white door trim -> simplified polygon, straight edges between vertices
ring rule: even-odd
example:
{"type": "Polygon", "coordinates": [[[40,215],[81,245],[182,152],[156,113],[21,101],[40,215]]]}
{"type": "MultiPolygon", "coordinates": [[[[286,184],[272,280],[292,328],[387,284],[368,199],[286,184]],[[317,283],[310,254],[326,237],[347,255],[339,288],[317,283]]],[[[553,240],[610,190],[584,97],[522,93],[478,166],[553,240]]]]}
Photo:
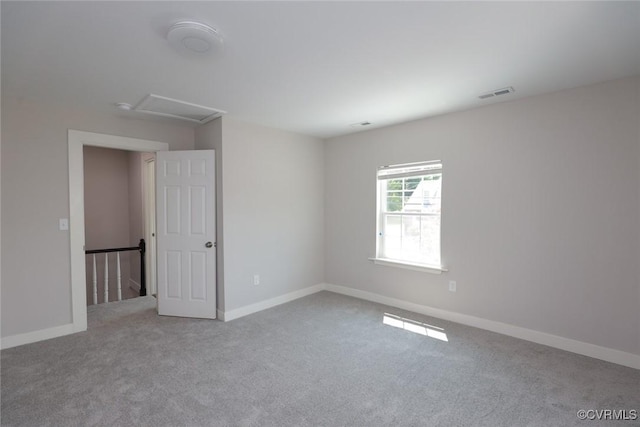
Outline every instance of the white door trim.
{"type": "Polygon", "coordinates": [[[154,157],[144,160],[143,179],[143,192],[144,202],[143,206],[144,216],[143,227],[147,251],[145,260],[146,266],[146,286],[148,295],[154,295],[157,293],[156,286],[156,233],[155,214],[156,210],[155,197],[156,186],[155,185],[155,165],[156,159],[154,157]]]}
{"type": "Polygon", "coordinates": [[[69,129],[68,134],[69,182],[69,202],[70,252],[71,274],[71,293],[73,333],[87,330],[86,290],[86,280],[84,247],[85,241],[84,206],[84,184],[83,145],[132,151],[147,152],[168,151],[169,147],[167,143],[88,132],[69,129]]]}

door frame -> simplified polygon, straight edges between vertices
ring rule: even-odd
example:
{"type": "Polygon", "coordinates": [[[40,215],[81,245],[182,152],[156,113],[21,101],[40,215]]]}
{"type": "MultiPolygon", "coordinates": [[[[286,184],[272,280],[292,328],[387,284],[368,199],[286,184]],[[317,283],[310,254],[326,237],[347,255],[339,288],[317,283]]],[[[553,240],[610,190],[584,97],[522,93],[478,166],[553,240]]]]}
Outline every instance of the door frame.
{"type": "Polygon", "coordinates": [[[155,163],[156,161],[155,156],[143,159],[143,195],[144,199],[143,208],[144,222],[143,220],[144,236],[147,251],[145,261],[146,267],[146,282],[148,295],[154,295],[157,293],[156,266],[156,223],[155,219],[156,211],[155,194],[156,190],[155,179],[155,163]]]}
{"type": "Polygon", "coordinates": [[[92,146],[139,152],[169,151],[169,143],[74,130],[68,129],[69,186],[69,207],[71,299],[73,331],[78,332],[87,330],[86,287],[86,270],[84,249],[85,243],[84,188],[84,169],[83,146],[92,146]]]}

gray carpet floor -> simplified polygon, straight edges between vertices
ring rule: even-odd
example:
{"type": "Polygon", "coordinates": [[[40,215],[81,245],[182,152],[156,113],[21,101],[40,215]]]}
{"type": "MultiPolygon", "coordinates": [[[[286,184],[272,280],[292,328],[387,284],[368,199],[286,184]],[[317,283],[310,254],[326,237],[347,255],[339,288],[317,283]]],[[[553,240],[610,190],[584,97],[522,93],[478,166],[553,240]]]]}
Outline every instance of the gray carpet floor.
{"type": "Polygon", "coordinates": [[[580,421],[575,413],[581,409],[640,410],[640,371],[497,334],[328,292],[324,292],[229,322],[156,316],[153,296],[89,308],[89,331],[1,351],[1,424],[5,426],[492,426],[639,426],[640,421],[580,421]],[[412,331],[382,323],[385,313],[415,321],[406,323],[412,331]],[[424,323],[433,334],[425,335],[424,323]]]}

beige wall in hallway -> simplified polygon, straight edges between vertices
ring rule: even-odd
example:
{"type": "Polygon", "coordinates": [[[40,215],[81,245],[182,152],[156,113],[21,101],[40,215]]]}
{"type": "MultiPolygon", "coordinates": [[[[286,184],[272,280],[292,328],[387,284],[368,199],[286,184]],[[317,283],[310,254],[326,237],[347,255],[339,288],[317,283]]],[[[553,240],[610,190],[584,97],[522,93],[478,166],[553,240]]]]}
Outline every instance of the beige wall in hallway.
{"type": "MultiPolygon", "coordinates": [[[[129,241],[130,230],[129,167],[129,152],[125,151],[96,147],[84,146],[84,193],[85,215],[85,241],[86,249],[100,249],[130,246],[129,241]]],[[[116,267],[116,254],[109,254],[109,272],[110,282],[109,291],[110,301],[117,300],[116,267]]],[[[98,303],[104,302],[104,254],[96,254],[98,284],[98,303]]],[[[128,252],[120,253],[122,286],[125,296],[129,284],[130,272],[130,258],[128,252]]],[[[87,255],[87,304],[93,304],[92,285],[92,257],[87,255]]]]}

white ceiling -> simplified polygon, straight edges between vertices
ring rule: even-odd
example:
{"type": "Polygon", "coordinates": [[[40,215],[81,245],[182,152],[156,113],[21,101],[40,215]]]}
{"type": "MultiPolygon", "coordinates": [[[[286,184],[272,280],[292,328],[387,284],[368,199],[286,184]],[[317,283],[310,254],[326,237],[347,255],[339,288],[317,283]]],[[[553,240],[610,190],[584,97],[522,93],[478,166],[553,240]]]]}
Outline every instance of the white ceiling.
{"type": "Polygon", "coordinates": [[[309,135],[328,137],[358,131],[349,124],[365,121],[372,122],[371,128],[626,76],[640,74],[640,2],[268,2],[13,2],[1,1],[2,96],[36,98],[48,103],[63,104],[120,114],[113,105],[118,102],[136,103],[149,92],[219,109],[239,119],[309,135]],[[189,55],[172,50],[164,36],[169,26],[182,18],[200,20],[217,28],[224,37],[224,47],[207,56],[189,55]],[[477,98],[481,93],[512,85],[516,93],[482,101],[477,98]]]}

